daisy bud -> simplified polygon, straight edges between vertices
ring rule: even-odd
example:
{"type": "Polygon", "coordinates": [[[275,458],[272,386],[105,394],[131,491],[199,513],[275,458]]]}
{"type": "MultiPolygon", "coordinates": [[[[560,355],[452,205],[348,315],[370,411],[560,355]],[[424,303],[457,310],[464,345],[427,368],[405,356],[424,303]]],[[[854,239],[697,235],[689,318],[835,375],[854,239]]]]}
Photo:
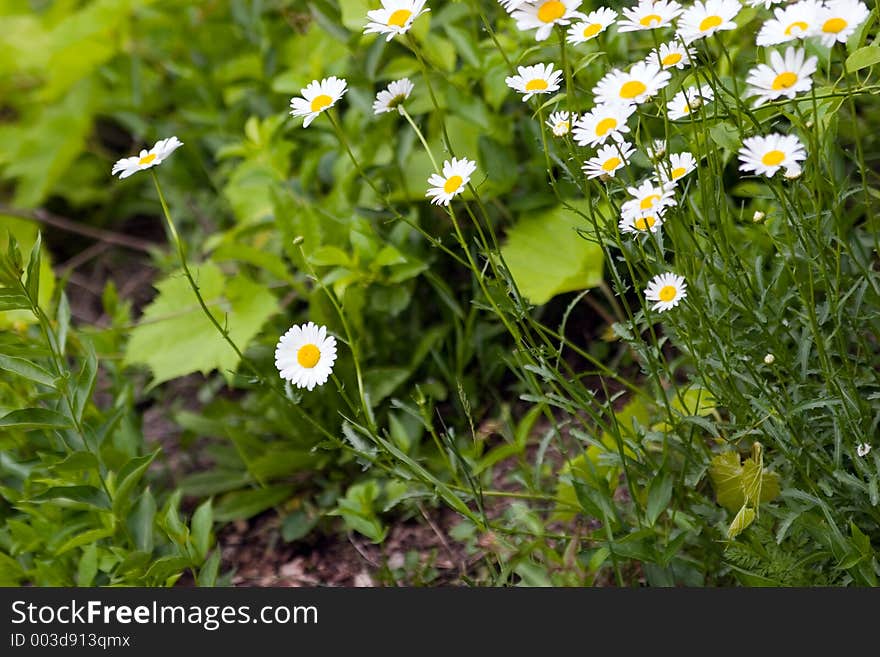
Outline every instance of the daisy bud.
{"type": "Polygon", "coordinates": [[[767,366],[772,365],[775,361],[775,357],[772,353],[768,353],[763,357],[763,361],[767,366]]]}
{"type": "Polygon", "coordinates": [[[754,215],[753,216],[753,222],[757,223],[761,223],[765,218],[765,213],[761,211],[755,211],[754,215]]]}
{"type": "Polygon", "coordinates": [[[857,454],[861,457],[865,457],[869,453],[872,448],[870,444],[866,443],[862,443],[857,446],[857,454]]]}

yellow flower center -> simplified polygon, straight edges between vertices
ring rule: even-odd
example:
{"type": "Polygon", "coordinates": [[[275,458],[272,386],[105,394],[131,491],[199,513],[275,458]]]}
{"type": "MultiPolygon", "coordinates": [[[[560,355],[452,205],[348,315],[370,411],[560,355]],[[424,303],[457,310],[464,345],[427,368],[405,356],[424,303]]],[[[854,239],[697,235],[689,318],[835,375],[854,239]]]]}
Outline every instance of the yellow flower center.
{"type": "Polygon", "coordinates": [[[822,29],[823,32],[828,33],[837,34],[846,28],[848,24],[846,20],[836,17],[828,20],[823,24],[822,29]]]}
{"type": "Polygon", "coordinates": [[[152,153],[140,158],[138,162],[139,166],[145,166],[150,164],[156,159],[157,155],[152,153]]]}
{"type": "Polygon", "coordinates": [[[672,170],[670,175],[673,180],[677,179],[685,175],[687,171],[685,167],[677,167],[672,170]]]}
{"type": "Polygon", "coordinates": [[[319,112],[327,107],[332,104],[333,100],[330,96],[325,94],[322,94],[315,97],[312,101],[310,107],[312,112],[319,112]]]}
{"type": "Polygon", "coordinates": [[[637,80],[632,80],[623,84],[620,90],[620,97],[628,99],[634,98],[645,92],[647,89],[646,85],[642,82],[637,80]]]}
{"type": "Polygon", "coordinates": [[[568,132],[570,128],[570,123],[567,121],[560,121],[556,123],[556,131],[562,133],[568,132]]]}
{"type": "Polygon", "coordinates": [[[716,15],[712,15],[705,18],[700,22],[699,26],[699,30],[702,32],[707,31],[716,27],[717,27],[723,23],[722,17],[716,15]]]}
{"type": "Polygon", "coordinates": [[[388,103],[388,108],[396,108],[403,103],[404,100],[406,100],[406,94],[400,94],[393,97],[388,103]]]}
{"type": "Polygon", "coordinates": [[[586,39],[594,36],[602,31],[602,25],[598,23],[594,23],[587,26],[583,31],[583,35],[586,39]]]}
{"type": "Polygon", "coordinates": [[[456,191],[460,188],[463,182],[463,177],[456,175],[449,177],[444,185],[444,191],[448,194],[454,193],[456,191]]]}
{"type": "Polygon", "coordinates": [[[798,77],[795,73],[786,71],[776,76],[772,83],[772,88],[775,90],[787,89],[794,85],[798,81],[798,77]]]}
{"type": "Polygon", "coordinates": [[[547,81],[541,78],[531,79],[525,86],[526,91],[536,91],[545,90],[549,87],[547,81]]]}
{"type": "Polygon", "coordinates": [[[682,59],[682,54],[675,52],[669,54],[662,59],[661,63],[663,67],[668,67],[673,66],[679,63],[682,59]]]}
{"type": "Polygon", "coordinates": [[[644,231],[649,229],[653,227],[656,222],[656,218],[653,216],[648,216],[642,217],[636,219],[633,224],[636,229],[640,231],[644,231]]]}
{"type": "Polygon", "coordinates": [[[660,289],[658,295],[659,299],[664,302],[669,302],[673,300],[677,295],[677,290],[675,286],[667,285],[660,289]]]}
{"type": "Polygon", "coordinates": [[[659,23],[662,22],[662,17],[656,14],[649,14],[640,19],[640,24],[645,27],[650,27],[659,23]]]}
{"type": "Polygon", "coordinates": [[[682,109],[682,113],[684,114],[688,114],[691,112],[691,108],[690,104],[686,103],[685,104],[682,109]]]}
{"type": "Polygon", "coordinates": [[[641,200],[640,205],[640,210],[646,210],[652,208],[656,201],[660,199],[660,195],[653,194],[648,196],[641,200]]]}
{"type": "Polygon", "coordinates": [[[411,10],[403,9],[398,9],[389,16],[387,23],[388,26],[394,26],[402,28],[406,23],[412,14],[411,10]]]}
{"type": "Polygon", "coordinates": [[[609,117],[601,120],[597,125],[595,129],[597,136],[603,136],[611,130],[617,127],[617,120],[613,118],[609,117]]]}
{"type": "Polygon", "coordinates": [[[544,2],[538,10],[537,15],[540,20],[545,23],[551,23],[564,16],[566,9],[564,3],[558,0],[551,0],[547,2],[544,2]]]}
{"type": "Polygon", "coordinates": [[[795,30],[802,32],[807,30],[808,26],[806,22],[800,21],[795,21],[786,28],[784,33],[788,36],[791,36],[792,34],[796,34],[795,30]]]}
{"type": "Polygon", "coordinates": [[[610,172],[614,170],[619,167],[622,162],[620,158],[616,157],[611,157],[602,164],[602,169],[607,172],[610,172]]]}
{"type": "Polygon", "coordinates": [[[297,353],[297,361],[302,367],[310,369],[316,366],[320,359],[320,351],[316,345],[310,343],[302,346],[297,353]]]}
{"type": "Polygon", "coordinates": [[[780,164],[785,158],[785,152],[778,150],[771,150],[762,156],[761,161],[764,165],[769,166],[776,166],[780,164]]]}

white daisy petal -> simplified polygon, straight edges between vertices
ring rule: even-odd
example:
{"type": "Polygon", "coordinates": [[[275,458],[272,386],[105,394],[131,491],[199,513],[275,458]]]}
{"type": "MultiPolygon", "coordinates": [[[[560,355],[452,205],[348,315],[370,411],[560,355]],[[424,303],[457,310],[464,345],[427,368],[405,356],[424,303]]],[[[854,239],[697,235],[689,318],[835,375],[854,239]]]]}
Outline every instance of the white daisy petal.
{"type": "Polygon", "coordinates": [[[160,164],[178,148],[184,144],[175,136],[159,141],[148,151],[143,148],[138,155],[125,158],[118,160],[111,169],[111,175],[119,175],[120,179],[124,179],[138,172],[160,164]]]}
{"type": "Polygon", "coordinates": [[[312,391],[316,385],[322,385],[328,380],[337,356],[335,337],[327,335],[327,328],[310,322],[304,325],[293,326],[280,338],[275,350],[275,364],[281,377],[296,387],[312,391]]]}

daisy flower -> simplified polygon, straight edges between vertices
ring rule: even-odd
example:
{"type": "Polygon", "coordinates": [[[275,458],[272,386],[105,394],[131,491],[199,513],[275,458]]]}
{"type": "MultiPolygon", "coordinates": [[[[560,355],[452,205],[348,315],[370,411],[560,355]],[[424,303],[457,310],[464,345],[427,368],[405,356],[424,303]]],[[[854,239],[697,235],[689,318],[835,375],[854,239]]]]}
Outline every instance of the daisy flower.
{"type": "Polygon", "coordinates": [[[381,0],[382,8],[366,12],[369,20],[364,29],[365,34],[375,33],[387,35],[386,41],[391,41],[396,35],[406,33],[410,28],[414,20],[420,15],[430,10],[424,8],[426,0],[381,0]]]}
{"type": "Polygon", "coordinates": [[[402,114],[402,104],[410,95],[414,88],[414,85],[407,77],[390,83],[387,88],[379,92],[373,104],[373,110],[376,115],[396,110],[402,114]]]}
{"type": "Polygon", "coordinates": [[[666,154],[667,144],[665,139],[655,139],[650,145],[646,146],[646,153],[651,160],[657,160],[666,154]]]}
{"type": "Polygon", "coordinates": [[[596,156],[585,162],[582,168],[587,175],[587,178],[607,177],[615,177],[615,172],[629,162],[629,157],[636,151],[631,145],[625,142],[606,145],[600,148],[596,156]]]}
{"type": "Polygon", "coordinates": [[[616,11],[608,8],[600,8],[586,15],[583,21],[573,23],[569,28],[567,34],[567,40],[569,44],[576,45],[583,43],[592,39],[605,30],[614,22],[618,15],[616,11]]]}
{"type": "Polygon", "coordinates": [[[868,17],[870,13],[866,5],[858,0],[828,0],[818,13],[816,25],[816,36],[819,36],[823,45],[830,48],[837,42],[845,43],[855,31],[868,17]]]}
{"type": "Polygon", "coordinates": [[[697,161],[695,157],[690,152],[672,153],[667,161],[658,163],[655,172],[655,180],[662,185],[671,183],[675,184],[682,178],[696,169],[697,161]]]}
{"type": "Polygon", "coordinates": [[[578,119],[577,115],[566,111],[558,111],[550,114],[546,123],[556,137],[560,137],[569,133],[572,126],[578,119]]]}
{"type": "Polygon", "coordinates": [[[726,31],[736,29],[737,25],[733,20],[743,7],[738,0],[705,0],[705,2],[696,2],[682,14],[677,23],[677,34],[688,44],[698,39],[707,37],[720,31],[726,31]]]}
{"type": "Polygon", "coordinates": [[[869,443],[861,443],[857,445],[856,451],[859,457],[865,457],[871,451],[872,447],[869,443]]]}
{"type": "Polygon", "coordinates": [[[704,104],[714,99],[714,93],[711,87],[701,84],[701,85],[689,87],[678,92],[667,104],[668,119],[672,120],[678,120],[687,117],[704,104]]]}
{"type": "Polygon", "coordinates": [[[653,51],[649,57],[657,61],[663,70],[673,68],[682,69],[686,66],[693,64],[696,57],[696,51],[692,48],[686,48],[677,41],[661,44],[658,50],[653,51]]]}
{"type": "Polygon", "coordinates": [[[741,164],[739,168],[742,171],[751,171],[758,175],[765,175],[771,178],[781,167],[795,171],[800,171],[800,162],[806,158],[805,148],[796,136],[774,133],[767,136],[756,136],[745,139],[738,155],[741,164]]]}
{"type": "Polygon", "coordinates": [[[534,0],[499,0],[499,4],[509,13],[517,9],[523,5],[530,4],[534,2],[534,0]]]}
{"type": "Polygon", "coordinates": [[[512,12],[512,16],[517,22],[517,28],[522,31],[537,29],[535,36],[536,41],[544,41],[549,37],[555,25],[568,25],[572,18],[578,18],[583,15],[576,11],[583,0],[539,0],[533,4],[524,4],[512,12]]]}
{"type": "Polygon", "coordinates": [[[579,146],[596,146],[600,144],[604,144],[609,137],[620,140],[623,133],[631,132],[626,124],[627,119],[635,112],[635,105],[609,104],[603,104],[595,107],[584,115],[574,124],[573,137],[579,146]]]}
{"type": "Polygon", "coordinates": [[[324,385],[331,374],[337,355],[335,337],[327,335],[327,327],[308,322],[307,324],[293,326],[280,338],[275,350],[275,364],[282,378],[299,388],[306,388],[310,391],[317,385],[324,385]]]}
{"type": "Polygon", "coordinates": [[[818,26],[819,15],[823,7],[821,3],[816,0],[802,0],[793,4],[774,9],[774,18],[765,21],[758,33],[755,43],[760,46],[774,45],[799,38],[804,38],[811,35],[818,26]]]}
{"type": "Polygon", "coordinates": [[[663,213],[659,211],[652,214],[637,217],[627,216],[620,219],[618,226],[620,231],[625,234],[637,234],[656,233],[663,224],[663,213]]]}
{"type": "Polygon", "coordinates": [[[673,19],[683,12],[681,5],[674,1],[660,0],[639,0],[638,4],[631,8],[623,8],[622,12],[626,18],[618,21],[618,32],[626,32],[657,29],[670,26],[673,19]]]}
{"type": "Polygon", "coordinates": [[[811,76],[817,69],[817,57],[812,56],[805,60],[805,49],[788,46],[783,57],[778,51],[771,51],[770,56],[770,64],[760,64],[750,71],[746,81],[749,86],[748,95],[757,95],[756,107],[781,97],[792,99],[799,93],[807,91],[812,88],[812,80],[811,76]]]}
{"type": "Polygon", "coordinates": [[[119,175],[119,179],[124,179],[139,171],[147,169],[160,164],[166,159],[178,148],[183,145],[176,136],[158,141],[150,150],[141,150],[138,155],[125,158],[118,160],[112,168],[111,175],[119,175]]]}
{"type": "Polygon", "coordinates": [[[593,89],[596,104],[639,104],[647,101],[663,88],[668,85],[671,79],[671,74],[667,71],[663,71],[657,63],[642,61],[633,65],[629,72],[624,72],[619,69],[613,69],[602,78],[593,89]]]}
{"type": "Polygon", "coordinates": [[[431,175],[428,180],[428,184],[433,186],[428,189],[426,196],[431,198],[433,204],[448,206],[453,198],[464,190],[476,168],[476,163],[465,158],[459,159],[453,158],[444,162],[441,175],[436,173],[431,175]]]}
{"type": "Polygon", "coordinates": [[[635,218],[654,215],[669,206],[678,205],[674,198],[674,185],[656,185],[652,180],[646,180],[637,187],[628,187],[627,192],[633,197],[621,205],[621,215],[625,218],[635,218]]]}
{"type": "Polygon", "coordinates": [[[770,9],[772,5],[779,4],[785,0],[749,0],[745,3],[750,7],[758,7],[762,6],[766,9],[770,9]]]}
{"type": "Polygon", "coordinates": [[[518,75],[506,77],[505,81],[508,86],[518,92],[524,94],[523,101],[528,101],[534,94],[547,94],[557,91],[560,87],[559,82],[562,76],[562,71],[553,71],[553,63],[549,64],[538,64],[530,66],[517,66],[518,75]]]}
{"type": "Polygon", "coordinates": [[[663,312],[677,306],[681,300],[687,296],[686,290],[687,286],[684,277],[670,272],[654,276],[645,288],[645,295],[648,301],[655,302],[651,309],[659,312],[663,312]]]}
{"type": "Polygon", "coordinates": [[[300,91],[302,98],[292,98],[290,102],[292,116],[301,116],[305,117],[303,124],[304,128],[309,126],[319,114],[335,105],[347,91],[346,80],[332,76],[319,81],[313,81],[300,91]]]}

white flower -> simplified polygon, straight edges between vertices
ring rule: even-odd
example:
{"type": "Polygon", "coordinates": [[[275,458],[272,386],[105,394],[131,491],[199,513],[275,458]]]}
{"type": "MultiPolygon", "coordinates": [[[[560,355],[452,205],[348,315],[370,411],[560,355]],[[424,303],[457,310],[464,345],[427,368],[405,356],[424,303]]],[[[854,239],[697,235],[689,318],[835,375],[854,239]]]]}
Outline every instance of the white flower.
{"type": "Polygon", "coordinates": [[[648,301],[656,302],[650,309],[655,311],[663,312],[677,306],[681,300],[687,296],[686,288],[685,277],[669,272],[655,276],[652,278],[645,290],[645,295],[648,301]]]}
{"type": "Polygon", "coordinates": [[[636,217],[630,216],[622,216],[618,225],[620,232],[627,234],[638,234],[655,233],[659,230],[663,223],[663,210],[651,214],[636,217]]]}
{"type": "Polygon", "coordinates": [[[704,104],[714,99],[714,93],[711,87],[703,84],[680,90],[667,104],[668,119],[673,120],[678,120],[687,117],[704,104]]]}
{"type": "Polygon", "coordinates": [[[459,194],[464,190],[476,168],[476,163],[465,158],[459,159],[453,158],[444,162],[441,175],[435,173],[428,178],[428,185],[434,185],[427,190],[426,196],[431,198],[431,203],[439,205],[449,205],[453,197],[459,194]]]}
{"type": "Polygon", "coordinates": [[[166,139],[158,141],[149,151],[141,150],[139,155],[121,159],[116,162],[112,168],[111,175],[119,174],[119,179],[124,179],[139,171],[148,169],[161,163],[183,144],[175,135],[166,139]]]}
{"type": "Polygon", "coordinates": [[[756,37],[756,44],[760,46],[773,45],[809,36],[816,30],[819,15],[823,7],[819,0],[800,0],[802,1],[779,8],[774,8],[774,18],[764,22],[756,37]]]}
{"type": "Polygon", "coordinates": [[[633,65],[628,73],[614,68],[602,78],[593,89],[596,104],[640,104],[650,99],[663,88],[668,85],[672,75],[667,71],[661,70],[659,64],[645,61],[641,61],[633,65]]]}
{"type": "Polygon", "coordinates": [[[673,19],[683,11],[681,5],[674,1],[660,0],[639,0],[638,4],[631,8],[623,8],[622,12],[626,18],[618,21],[618,32],[638,31],[656,29],[670,26],[673,19]]]}
{"type": "Polygon", "coordinates": [[[855,31],[871,14],[866,5],[858,0],[828,0],[823,7],[819,10],[815,27],[816,35],[820,37],[822,43],[827,47],[832,47],[835,42],[845,43],[855,31]]]}
{"type": "Polygon", "coordinates": [[[386,89],[379,91],[373,104],[373,110],[376,115],[396,110],[401,113],[403,103],[410,95],[414,88],[414,84],[407,78],[391,82],[386,89]]]}
{"type": "Polygon", "coordinates": [[[584,115],[574,124],[573,137],[580,146],[596,146],[600,144],[604,144],[609,137],[618,140],[622,138],[622,133],[627,133],[631,131],[626,124],[627,119],[635,112],[635,105],[609,104],[603,104],[595,107],[584,115]]]}
{"type": "Polygon", "coordinates": [[[653,181],[645,180],[637,187],[628,187],[627,192],[633,197],[621,205],[621,215],[625,218],[638,218],[656,214],[663,211],[666,207],[677,205],[674,195],[674,185],[655,185],[653,181]]]}
{"type": "Polygon", "coordinates": [[[663,70],[673,68],[682,69],[686,66],[694,63],[696,56],[696,51],[692,48],[686,48],[677,41],[670,41],[672,42],[661,44],[659,50],[652,51],[649,57],[652,60],[656,60],[663,70]]]}
{"type": "Polygon", "coordinates": [[[733,20],[743,7],[738,0],[705,0],[705,2],[698,1],[681,15],[677,23],[677,34],[688,44],[698,39],[707,37],[717,32],[736,29],[737,25],[733,20]]]}
{"type": "Polygon", "coordinates": [[[775,363],[775,355],[771,353],[767,353],[763,358],[764,365],[765,364],[769,366],[775,363]]]}
{"type": "Polygon", "coordinates": [[[430,10],[424,8],[426,0],[381,0],[382,8],[366,12],[369,20],[364,29],[365,34],[375,33],[387,35],[386,41],[391,41],[396,35],[406,33],[410,28],[414,20],[420,15],[430,10]]]}
{"type": "Polygon", "coordinates": [[[871,451],[872,447],[869,443],[859,443],[856,450],[859,457],[865,457],[871,451]]]}
{"type": "Polygon", "coordinates": [[[335,105],[347,91],[347,85],[346,80],[332,76],[319,81],[313,81],[300,91],[303,98],[293,97],[290,102],[292,116],[301,116],[305,117],[303,124],[304,128],[309,126],[319,114],[335,105]]]}
{"type": "Polygon", "coordinates": [[[553,71],[553,63],[549,64],[538,64],[530,66],[518,66],[518,75],[506,77],[505,81],[508,86],[518,92],[524,94],[523,101],[528,101],[534,94],[547,94],[557,91],[560,87],[559,82],[562,76],[562,71],[553,71]]]}
{"type": "Polygon", "coordinates": [[[629,162],[629,158],[635,150],[631,145],[625,142],[621,142],[603,146],[599,150],[596,156],[588,160],[582,167],[583,171],[587,174],[587,178],[608,177],[615,177],[615,172],[629,162]]]}
{"type": "Polygon", "coordinates": [[[770,51],[770,65],[760,64],[750,71],[746,81],[749,86],[748,95],[758,95],[755,103],[756,107],[781,97],[794,98],[798,93],[808,91],[812,86],[812,80],[811,76],[817,69],[817,57],[812,56],[805,60],[805,50],[789,46],[786,50],[784,57],[777,51],[770,51]]]}
{"type": "Polygon", "coordinates": [[[766,9],[770,9],[771,6],[786,1],[784,0],[748,0],[746,4],[750,7],[757,7],[762,6],[766,9]]]}
{"type": "Polygon", "coordinates": [[[556,24],[568,25],[572,18],[578,18],[583,16],[576,11],[583,0],[539,0],[533,4],[523,4],[517,9],[512,12],[512,16],[517,22],[517,28],[522,31],[537,29],[535,36],[536,41],[542,41],[548,38],[556,24]]]}
{"type": "Polygon", "coordinates": [[[690,152],[672,153],[667,161],[662,161],[657,164],[654,177],[656,181],[662,185],[676,182],[696,169],[697,163],[696,159],[690,152]]]}
{"type": "Polygon", "coordinates": [[[767,136],[756,136],[745,139],[738,156],[742,164],[738,168],[742,171],[751,171],[758,175],[764,175],[771,177],[781,168],[791,169],[796,172],[800,170],[799,162],[806,158],[806,153],[802,144],[796,136],[774,133],[767,136]]]}
{"type": "Polygon", "coordinates": [[[578,116],[567,111],[558,111],[550,114],[546,123],[556,137],[564,136],[570,132],[573,124],[578,120],[578,116]]]}
{"type": "Polygon", "coordinates": [[[569,28],[567,32],[567,43],[574,45],[578,45],[594,38],[613,24],[618,15],[616,11],[608,8],[600,8],[586,15],[583,21],[573,23],[569,28]]]}
{"type": "Polygon", "coordinates": [[[317,385],[323,385],[330,376],[337,356],[336,347],[336,339],[332,336],[328,336],[326,327],[317,325],[312,322],[306,324],[293,326],[280,338],[275,350],[275,364],[281,377],[299,388],[306,388],[310,391],[317,385]]]}
{"type": "Polygon", "coordinates": [[[534,0],[499,0],[499,4],[509,13],[517,9],[523,5],[529,4],[533,4],[534,0]]]}
{"type": "Polygon", "coordinates": [[[645,147],[648,157],[652,160],[656,160],[663,157],[666,153],[667,147],[666,139],[655,139],[652,143],[645,147]]]}

